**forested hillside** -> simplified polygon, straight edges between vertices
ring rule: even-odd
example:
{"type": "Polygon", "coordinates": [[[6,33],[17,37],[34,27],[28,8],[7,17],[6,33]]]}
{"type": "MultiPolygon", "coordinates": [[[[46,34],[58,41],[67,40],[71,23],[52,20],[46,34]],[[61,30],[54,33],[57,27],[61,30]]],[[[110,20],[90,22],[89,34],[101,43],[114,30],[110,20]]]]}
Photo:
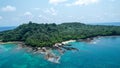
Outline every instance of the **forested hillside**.
{"type": "Polygon", "coordinates": [[[59,24],[58,25],[54,23],[52,24],[39,24],[30,22],[27,24],[20,25],[19,27],[15,28],[17,29],[1,32],[0,33],[0,40],[4,41],[2,42],[15,41],[21,41],[26,42],[24,43],[30,46],[36,47],[37,46],[51,46],[55,44],[56,43],[72,39],[75,40],[83,38],[85,38],[99,36],[103,36],[116,35],[120,35],[120,26],[108,26],[92,25],[88,25],[76,22],[67,23],[59,24]]]}

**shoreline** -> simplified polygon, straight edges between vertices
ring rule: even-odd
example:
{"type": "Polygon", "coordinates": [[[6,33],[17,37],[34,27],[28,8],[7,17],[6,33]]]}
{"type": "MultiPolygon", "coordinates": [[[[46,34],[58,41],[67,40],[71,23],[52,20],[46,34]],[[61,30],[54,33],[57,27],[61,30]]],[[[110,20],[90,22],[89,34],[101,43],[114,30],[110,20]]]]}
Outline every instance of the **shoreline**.
{"type": "MultiPolygon", "coordinates": [[[[53,46],[57,44],[60,45],[64,45],[68,44],[72,42],[89,42],[97,38],[106,37],[120,37],[119,35],[114,35],[116,36],[112,35],[114,36],[98,36],[85,38],[84,39],[72,40],[64,41],[60,43],[55,43],[53,46]]],[[[11,44],[18,44],[30,47],[31,47],[33,46],[29,46],[24,43],[25,42],[19,41],[14,41],[4,42],[0,41],[0,44],[8,44],[6,43],[11,44]]],[[[50,47],[48,46],[42,46],[45,47],[50,47]]]]}
{"type": "MultiPolygon", "coordinates": [[[[61,63],[59,61],[61,57],[65,52],[69,50],[72,51],[72,50],[75,51],[79,51],[79,49],[71,47],[70,45],[69,47],[69,43],[74,42],[90,42],[95,39],[97,38],[106,37],[116,37],[118,36],[95,36],[97,37],[92,37],[84,39],[74,40],[70,40],[59,43],[54,44],[52,47],[32,47],[27,45],[23,42],[19,41],[15,41],[11,42],[13,41],[9,42],[0,42],[0,44],[8,44],[6,43],[11,44],[16,44],[21,47],[23,48],[27,48],[27,51],[32,52],[34,53],[32,54],[40,54],[44,55],[44,58],[48,61],[52,62],[53,63],[61,63]],[[55,50],[60,54],[58,55],[52,51],[55,50]]],[[[119,37],[120,37],[119,35],[118,38],[119,37]]]]}
{"type": "Polygon", "coordinates": [[[5,42],[1,42],[0,40],[0,44],[19,44],[24,45],[26,43],[19,41],[15,41],[5,42]]]}
{"type": "Polygon", "coordinates": [[[75,41],[77,42],[90,42],[95,39],[97,38],[108,37],[120,37],[120,35],[112,35],[110,36],[100,36],[90,37],[83,39],[79,39],[75,41]]]}

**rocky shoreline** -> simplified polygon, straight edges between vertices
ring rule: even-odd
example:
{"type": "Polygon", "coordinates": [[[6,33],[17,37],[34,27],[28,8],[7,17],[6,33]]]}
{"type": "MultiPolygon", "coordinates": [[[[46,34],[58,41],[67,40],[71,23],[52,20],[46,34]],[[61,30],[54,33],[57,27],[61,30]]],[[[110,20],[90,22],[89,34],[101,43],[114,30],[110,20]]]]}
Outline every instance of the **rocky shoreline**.
{"type": "Polygon", "coordinates": [[[59,61],[61,57],[66,51],[70,50],[79,51],[77,48],[72,47],[69,43],[74,42],[84,42],[82,41],[86,42],[89,42],[95,38],[99,38],[97,37],[94,37],[90,38],[76,40],[70,40],[59,43],[54,44],[52,47],[32,47],[27,45],[26,46],[24,42],[20,42],[16,41],[12,42],[0,42],[0,44],[7,44],[5,43],[12,44],[10,43],[15,44],[16,44],[23,48],[27,48],[29,52],[30,51],[31,51],[35,54],[40,54],[44,55],[44,58],[49,61],[55,63],[59,63],[59,61]],[[58,55],[57,55],[52,51],[55,50],[60,54],[58,55]]]}
{"type": "Polygon", "coordinates": [[[55,63],[59,63],[59,61],[61,57],[66,51],[70,50],[79,51],[77,48],[72,47],[69,43],[74,42],[88,42],[88,43],[95,39],[95,38],[99,38],[104,36],[98,36],[96,37],[86,38],[86,39],[72,40],[66,41],[59,43],[54,44],[52,47],[31,47],[24,44],[26,43],[22,42],[15,41],[13,42],[0,42],[0,44],[8,44],[6,43],[11,44],[16,44],[23,48],[26,48],[24,47],[28,48],[29,51],[33,51],[35,55],[36,54],[39,53],[44,55],[44,58],[49,61],[55,63]],[[57,55],[52,51],[55,50],[60,54],[58,55],[57,55]]]}
{"type": "Polygon", "coordinates": [[[43,54],[45,59],[51,62],[55,63],[59,63],[59,61],[62,55],[68,50],[74,50],[79,51],[77,48],[69,47],[70,45],[69,44],[70,42],[74,42],[77,40],[68,40],[70,41],[66,41],[59,43],[57,43],[51,47],[31,47],[24,44],[26,43],[22,42],[15,41],[13,42],[0,42],[0,44],[16,44],[20,46],[22,48],[27,48],[29,52],[30,51],[31,51],[35,54],[40,53],[38,54],[43,54]],[[57,55],[52,51],[55,50],[60,54],[58,55],[57,55]]]}

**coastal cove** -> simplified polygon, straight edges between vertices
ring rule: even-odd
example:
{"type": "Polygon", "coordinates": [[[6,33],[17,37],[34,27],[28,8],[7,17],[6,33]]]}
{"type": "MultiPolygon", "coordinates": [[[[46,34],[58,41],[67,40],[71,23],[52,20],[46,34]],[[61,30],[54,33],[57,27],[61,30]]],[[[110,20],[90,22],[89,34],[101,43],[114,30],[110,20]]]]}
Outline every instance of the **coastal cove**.
{"type": "Polygon", "coordinates": [[[55,50],[50,50],[52,51],[56,54],[58,54],[60,59],[58,64],[50,62],[51,61],[46,60],[45,56],[44,55],[39,53],[34,53],[36,52],[32,51],[26,47],[22,47],[18,45],[10,43],[4,44],[0,44],[0,60],[1,60],[0,64],[0,68],[34,68],[53,68],[51,67],[58,68],[80,68],[78,67],[85,68],[112,68],[114,67],[119,68],[120,66],[120,58],[119,60],[120,54],[119,56],[120,50],[120,36],[107,36],[105,37],[101,37],[95,38],[89,42],[83,42],[85,41],[79,42],[72,42],[68,43],[72,46],[66,46],[69,47],[73,47],[79,49],[79,51],[69,50],[64,53],[65,54],[59,55],[59,53],[55,50]]]}

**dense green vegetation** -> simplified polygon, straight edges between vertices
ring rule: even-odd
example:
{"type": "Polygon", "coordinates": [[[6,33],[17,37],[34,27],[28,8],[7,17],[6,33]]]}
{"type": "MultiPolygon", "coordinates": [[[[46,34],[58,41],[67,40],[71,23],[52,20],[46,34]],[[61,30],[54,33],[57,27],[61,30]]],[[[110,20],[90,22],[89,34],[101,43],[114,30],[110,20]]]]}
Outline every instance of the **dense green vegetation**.
{"type": "Polygon", "coordinates": [[[15,29],[13,30],[5,31],[0,33],[0,38],[3,42],[12,41],[21,41],[26,42],[24,43],[30,46],[36,47],[37,46],[51,46],[58,42],[61,42],[66,40],[75,39],[73,40],[84,38],[99,36],[114,35],[120,35],[120,26],[108,26],[92,25],[88,25],[76,22],[67,23],[59,24],[59,25],[52,23],[54,24],[38,24],[30,22],[27,24],[25,24],[21,25],[15,29]]]}

